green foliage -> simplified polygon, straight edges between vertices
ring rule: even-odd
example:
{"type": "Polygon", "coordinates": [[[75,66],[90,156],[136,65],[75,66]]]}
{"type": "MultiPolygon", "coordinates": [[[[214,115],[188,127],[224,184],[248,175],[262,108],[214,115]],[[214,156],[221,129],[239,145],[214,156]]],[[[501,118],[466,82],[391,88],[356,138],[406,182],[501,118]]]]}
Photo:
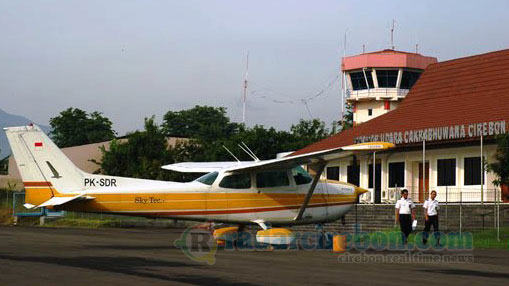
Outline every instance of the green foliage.
{"type": "Polygon", "coordinates": [[[346,108],[346,112],[343,116],[342,121],[341,131],[349,129],[352,127],[353,127],[353,110],[352,105],[348,104],[346,108]]]}
{"type": "Polygon", "coordinates": [[[495,156],[496,162],[488,164],[487,167],[488,171],[494,172],[497,177],[492,183],[497,186],[505,185],[509,185],[509,134],[504,134],[497,137],[497,150],[495,156]]]}
{"type": "Polygon", "coordinates": [[[236,123],[232,123],[226,115],[226,109],[223,107],[197,106],[188,110],[176,111],[169,111],[164,115],[162,127],[165,134],[170,137],[178,137],[193,138],[205,141],[212,141],[223,138],[226,138],[237,132],[240,125],[236,123]]]}
{"type": "Polygon", "coordinates": [[[160,127],[154,121],[154,117],[149,118],[145,118],[145,131],[136,131],[127,135],[127,142],[122,142],[118,140],[113,140],[108,151],[103,147],[101,150],[103,154],[101,162],[101,171],[106,174],[118,176],[155,179],[166,179],[167,173],[159,167],[166,164],[171,160],[167,148],[167,141],[165,136],[160,127]]]}
{"type": "Polygon", "coordinates": [[[9,156],[4,157],[6,158],[0,159],[0,174],[2,175],[6,175],[8,174],[9,156]]]}
{"type": "Polygon", "coordinates": [[[112,123],[108,118],[104,117],[101,113],[96,111],[89,114],[86,112],[77,108],[73,108],[71,107],[61,112],[59,116],[50,119],[50,124],[52,128],[50,135],[57,146],[61,147],[68,147],[100,142],[111,140],[115,137],[115,133],[112,127],[112,123]]]}
{"type": "Polygon", "coordinates": [[[168,180],[184,181],[195,178],[198,174],[180,174],[161,169],[162,165],[180,162],[231,161],[235,159],[223,148],[228,147],[240,160],[248,161],[253,160],[237,144],[245,143],[261,160],[275,158],[277,153],[297,150],[322,139],[330,135],[329,130],[325,127],[325,123],[317,119],[309,120],[300,120],[298,124],[292,125],[289,131],[279,131],[272,127],[268,128],[259,125],[249,128],[241,124],[230,122],[225,109],[205,106],[196,106],[190,109],[175,112],[170,110],[166,115],[160,128],[154,122],[154,118],[145,119],[145,131],[137,131],[127,135],[127,142],[122,142],[115,140],[110,144],[110,150],[102,149],[103,155],[101,166],[101,171],[106,174],[120,176],[168,180]],[[177,144],[176,146],[168,147],[166,138],[171,136],[188,138],[187,142],[177,144]]]}

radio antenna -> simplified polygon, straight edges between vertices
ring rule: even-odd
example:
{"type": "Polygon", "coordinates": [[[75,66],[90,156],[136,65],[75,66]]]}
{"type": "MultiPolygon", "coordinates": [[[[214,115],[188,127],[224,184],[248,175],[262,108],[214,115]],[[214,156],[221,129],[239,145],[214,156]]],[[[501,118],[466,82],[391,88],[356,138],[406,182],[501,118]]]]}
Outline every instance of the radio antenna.
{"type": "Polygon", "coordinates": [[[394,37],[393,33],[394,34],[395,25],[395,21],[393,18],[392,22],[391,35],[391,44],[392,50],[395,50],[394,43],[394,37]]]}
{"type": "Polygon", "coordinates": [[[242,141],[241,144],[255,157],[257,161],[261,161],[259,159],[253,151],[242,141]]]}
{"type": "Polygon", "coordinates": [[[242,145],[238,144],[237,144],[243,151],[255,161],[259,161],[259,159],[248,151],[248,150],[243,147],[242,145]]]}
{"type": "Polygon", "coordinates": [[[223,147],[237,162],[241,162],[240,161],[225,145],[224,144],[223,147]]]}
{"type": "Polygon", "coordinates": [[[248,77],[249,59],[249,52],[248,50],[246,57],[246,67],[243,84],[243,106],[242,123],[245,124],[246,116],[246,104],[247,100],[248,82],[248,77]]]}

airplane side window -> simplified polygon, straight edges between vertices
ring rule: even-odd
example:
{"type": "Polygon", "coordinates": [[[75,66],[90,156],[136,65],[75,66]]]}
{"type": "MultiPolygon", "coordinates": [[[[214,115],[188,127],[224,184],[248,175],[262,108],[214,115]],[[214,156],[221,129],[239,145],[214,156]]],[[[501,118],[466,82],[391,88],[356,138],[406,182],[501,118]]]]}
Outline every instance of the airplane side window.
{"type": "Polygon", "coordinates": [[[313,180],[313,178],[301,167],[299,166],[292,169],[292,175],[294,178],[296,184],[299,185],[308,184],[312,182],[313,180]]]}
{"type": "Polygon", "coordinates": [[[209,173],[200,177],[197,179],[195,180],[197,181],[204,184],[208,185],[212,185],[216,179],[218,175],[218,172],[213,172],[209,173]]]}
{"type": "Polygon", "coordinates": [[[251,186],[251,180],[250,175],[251,174],[248,173],[244,174],[236,174],[224,177],[221,181],[219,185],[219,187],[225,188],[236,189],[249,189],[251,186]]]}
{"type": "Polygon", "coordinates": [[[261,172],[256,174],[256,180],[258,189],[259,188],[278,187],[285,186],[289,186],[289,180],[288,175],[286,171],[269,171],[265,172],[261,172]]]}

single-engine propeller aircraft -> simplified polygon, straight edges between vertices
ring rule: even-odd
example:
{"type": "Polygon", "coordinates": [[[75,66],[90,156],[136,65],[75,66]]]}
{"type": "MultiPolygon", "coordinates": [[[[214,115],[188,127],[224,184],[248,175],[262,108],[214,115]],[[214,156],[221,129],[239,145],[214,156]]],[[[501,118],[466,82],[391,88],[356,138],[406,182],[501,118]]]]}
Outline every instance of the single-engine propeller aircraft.
{"type": "Polygon", "coordinates": [[[264,229],[257,234],[262,241],[264,236],[270,238],[274,230],[271,226],[285,226],[336,221],[344,216],[356,202],[359,195],[368,191],[344,182],[319,179],[328,161],[346,157],[358,152],[384,151],[394,147],[392,143],[378,142],[358,144],[300,155],[268,160],[260,160],[248,162],[210,162],[204,163],[190,162],[167,165],[161,168],[182,172],[208,173],[192,182],[182,183],[111,176],[85,173],[75,166],[37,125],[25,126],[4,128],[26,190],[25,207],[30,208],[43,207],[68,211],[102,213],[152,217],[162,217],[183,220],[206,221],[243,225],[255,224],[264,229]],[[313,177],[300,166],[307,165],[315,171],[313,177]]]}

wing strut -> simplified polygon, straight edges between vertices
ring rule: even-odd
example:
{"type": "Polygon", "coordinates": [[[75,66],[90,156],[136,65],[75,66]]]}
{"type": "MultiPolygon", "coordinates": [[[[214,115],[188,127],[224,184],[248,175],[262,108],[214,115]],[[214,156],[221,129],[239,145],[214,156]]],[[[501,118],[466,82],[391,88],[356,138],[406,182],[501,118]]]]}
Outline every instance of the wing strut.
{"type": "Polygon", "coordinates": [[[296,221],[301,220],[305,210],[312,196],[318,182],[325,168],[326,164],[326,162],[320,162],[318,166],[318,169],[312,183],[300,208],[298,214],[295,218],[296,221]]]}

